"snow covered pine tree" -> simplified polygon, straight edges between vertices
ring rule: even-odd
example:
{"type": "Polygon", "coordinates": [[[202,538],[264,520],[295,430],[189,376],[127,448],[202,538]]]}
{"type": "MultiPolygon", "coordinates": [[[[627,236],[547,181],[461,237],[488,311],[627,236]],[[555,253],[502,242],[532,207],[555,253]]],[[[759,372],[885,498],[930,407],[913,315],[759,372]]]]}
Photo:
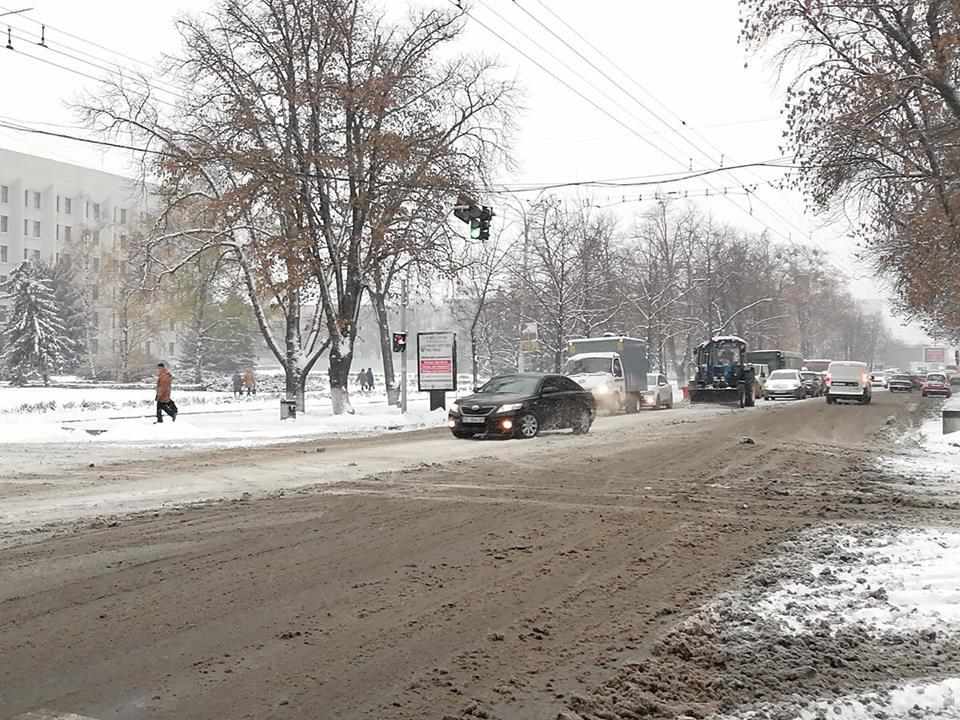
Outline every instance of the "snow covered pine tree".
{"type": "Polygon", "coordinates": [[[73,351],[73,342],[69,337],[50,281],[42,276],[38,268],[24,262],[12,272],[9,279],[2,289],[4,295],[13,300],[12,312],[5,326],[0,333],[0,364],[15,385],[22,385],[31,374],[39,374],[46,386],[49,381],[49,375],[62,367],[65,360],[73,351]]]}

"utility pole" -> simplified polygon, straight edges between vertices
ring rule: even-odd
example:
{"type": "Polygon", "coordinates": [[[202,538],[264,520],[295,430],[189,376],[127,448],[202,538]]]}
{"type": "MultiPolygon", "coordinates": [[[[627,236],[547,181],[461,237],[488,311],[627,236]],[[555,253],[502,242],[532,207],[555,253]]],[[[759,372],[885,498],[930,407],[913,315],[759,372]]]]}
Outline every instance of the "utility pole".
{"type": "MultiPolygon", "coordinates": [[[[408,407],[407,358],[408,354],[406,351],[401,354],[401,371],[400,406],[402,414],[406,414],[408,407]]],[[[408,284],[407,278],[403,278],[401,282],[401,331],[409,336],[407,326],[408,284]]]]}

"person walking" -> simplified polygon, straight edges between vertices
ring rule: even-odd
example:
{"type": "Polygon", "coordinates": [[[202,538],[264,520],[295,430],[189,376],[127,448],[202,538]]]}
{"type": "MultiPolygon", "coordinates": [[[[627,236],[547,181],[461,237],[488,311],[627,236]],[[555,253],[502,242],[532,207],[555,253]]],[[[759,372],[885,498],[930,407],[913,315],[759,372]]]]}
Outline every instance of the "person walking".
{"type": "Polygon", "coordinates": [[[232,376],[233,393],[234,397],[238,398],[242,395],[243,381],[242,377],[237,369],[232,376]]]}
{"type": "Polygon", "coordinates": [[[244,373],[243,382],[248,396],[255,395],[256,391],[256,387],[254,374],[251,368],[247,368],[244,373]]]}
{"type": "Polygon", "coordinates": [[[366,377],[367,385],[367,389],[372,392],[374,389],[374,376],[372,368],[368,368],[366,377]]]}
{"type": "Polygon", "coordinates": [[[366,384],[366,373],[365,369],[361,369],[358,373],[356,377],[356,383],[358,384],[361,391],[365,390],[366,384]]]}
{"type": "Polygon", "coordinates": [[[171,418],[175,423],[178,410],[176,405],[171,398],[172,382],[172,375],[166,368],[164,363],[158,363],[156,394],[156,423],[163,423],[163,412],[166,412],[171,418]]]}

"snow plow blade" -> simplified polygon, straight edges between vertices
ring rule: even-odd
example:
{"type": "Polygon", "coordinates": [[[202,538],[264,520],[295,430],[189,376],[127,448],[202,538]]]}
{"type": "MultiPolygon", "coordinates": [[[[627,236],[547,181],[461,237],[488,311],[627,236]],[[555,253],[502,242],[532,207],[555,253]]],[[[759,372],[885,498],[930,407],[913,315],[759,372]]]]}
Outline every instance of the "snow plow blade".
{"type": "Polygon", "coordinates": [[[694,388],[690,392],[690,402],[694,404],[701,403],[728,405],[735,407],[739,407],[740,403],[740,392],[736,389],[694,388]]]}

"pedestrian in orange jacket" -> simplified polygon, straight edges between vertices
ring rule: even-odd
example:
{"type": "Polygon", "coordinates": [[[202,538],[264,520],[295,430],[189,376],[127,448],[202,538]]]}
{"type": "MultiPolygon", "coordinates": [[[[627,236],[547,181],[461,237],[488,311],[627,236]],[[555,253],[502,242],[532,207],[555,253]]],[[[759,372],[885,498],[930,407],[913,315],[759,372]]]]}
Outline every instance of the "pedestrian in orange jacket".
{"type": "Polygon", "coordinates": [[[175,422],[178,411],[176,404],[172,400],[171,396],[172,382],[172,375],[166,368],[164,363],[159,363],[158,366],[156,392],[156,402],[157,406],[156,413],[157,418],[156,423],[163,423],[163,418],[162,413],[166,412],[171,418],[175,422]]]}

